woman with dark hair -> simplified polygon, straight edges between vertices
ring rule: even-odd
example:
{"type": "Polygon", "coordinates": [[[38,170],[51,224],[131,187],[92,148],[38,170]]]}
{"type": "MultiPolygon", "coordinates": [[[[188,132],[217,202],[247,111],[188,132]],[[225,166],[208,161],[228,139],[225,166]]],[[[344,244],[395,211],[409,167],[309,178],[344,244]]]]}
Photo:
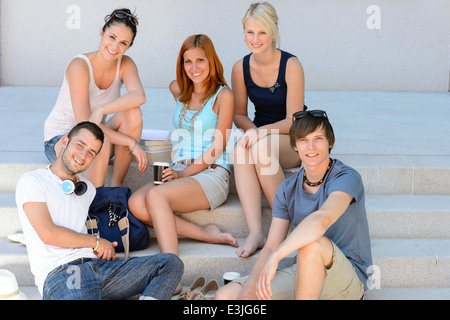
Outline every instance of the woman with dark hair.
{"type": "Polygon", "coordinates": [[[132,59],[124,54],[133,43],[136,35],[138,22],[136,16],[127,9],[117,9],[105,18],[105,24],[100,30],[100,48],[96,51],[75,56],[68,64],[56,104],[45,122],[44,129],[45,153],[50,162],[54,161],[62,148],[61,137],[67,134],[76,123],[89,120],[99,125],[105,134],[105,142],[101,151],[84,175],[96,187],[104,186],[109,159],[114,156],[114,163],[111,186],[121,186],[134,154],[141,172],[146,170],[148,162],[144,151],[139,145],[143,124],[140,106],[146,102],[145,94],[139,77],[137,68],[132,59]],[[126,85],[127,93],[121,96],[120,91],[122,84],[126,85]],[[107,121],[106,115],[112,115],[107,121]]]}
{"type": "Polygon", "coordinates": [[[178,254],[178,235],[210,243],[219,243],[237,246],[236,240],[230,233],[224,233],[214,224],[199,226],[173,213],[186,213],[198,210],[214,209],[225,201],[228,195],[230,174],[225,151],[232,125],[234,98],[224,79],[222,65],[209,38],[202,34],[188,37],[183,44],[179,53],[177,64],[177,79],[171,83],[169,88],[176,101],[176,109],[172,119],[176,129],[172,135],[172,140],[179,141],[175,146],[172,167],[163,170],[163,184],[156,186],[151,183],[136,191],[129,200],[129,208],[138,219],[154,228],[161,252],[178,254]]]}

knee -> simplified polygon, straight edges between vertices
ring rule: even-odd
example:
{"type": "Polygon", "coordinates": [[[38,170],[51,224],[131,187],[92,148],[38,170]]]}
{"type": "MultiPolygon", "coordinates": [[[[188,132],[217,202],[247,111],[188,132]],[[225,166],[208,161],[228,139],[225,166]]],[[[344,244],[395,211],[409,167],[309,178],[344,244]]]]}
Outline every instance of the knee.
{"type": "Polygon", "coordinates": [[[145,196],[145,203],[151,215],[153,211],[156,211],[153,209],[160,207],[161,201],[165,201],[166,197],[165,196],[163,191],[162,193],[160,186],[156,186],[147,191],[147,192],[145,196]]]}
{"type": "Polygon", "coordinates": [[[315,258],[324,256],[323,255],[325,242],[329,241],[326,237],[322,237],[317,240],[312,242],[298,250],[297,255],[298,260],[301,261],[308,261],[315,258]]]}
{"type": "Polygon", "coordinates": [[[128,207],[131,212],[136,216],[138,212],[140,212],[142,207],[145,206],[145,199],[144,199],[136,194],[134,192],[129,199],[128,202],[128,207]]]}
{"type": "Polygon", "coordinates": [[[160,253],[160,257],[163,262],[164,265],[172,270],[175,274],[179,274],[180,278],[184,271],[184,264],[182,260],[176,255],[171,253],[160,253]]]}
{"type": "Polygon", "coordinates": [[[136,125],[138,125],[142,124],[142,111],[140,107],[134,107],[124,111],[124,115],[127,122],[132,123],[136,125]]]}

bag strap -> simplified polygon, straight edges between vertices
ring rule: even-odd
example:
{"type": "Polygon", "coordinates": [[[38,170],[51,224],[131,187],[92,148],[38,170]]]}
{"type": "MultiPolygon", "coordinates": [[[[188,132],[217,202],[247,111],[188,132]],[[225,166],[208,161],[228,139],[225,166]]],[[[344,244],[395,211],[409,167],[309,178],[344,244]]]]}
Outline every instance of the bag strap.
{"type": "MultiPolygon", "coordinates": [[[[124,247],[125,254],[125,258],[127,259],[129,255],[129,220],[127,216],[125,216],[125,217],[118,221],[118,225],[121,232],[122,231],[126,229],[126,233],[121,236],[123,245],[124,247]]],[[[93,219],[91,219],[88,215],[89,219],[85,221],[86,226],[90,234],[94,234],[94,229],[98,229],[97,220],[93,219]]]]}
{"type": "Polygon", "coordinates": [[[93,229],[98,229],[97,221],[92,219],[88,216],[89,218],[90,219],[86,220],[85,224],[88,230],[88,232],[91,231],[92,233],[90,234],[94,234],[93,233],[93,229]]]}
{"type": "Polygon", "coordinates": [[[126,233],[125,234],[121,236],[123,245],[124,247],[125,254],[125,258],[128,258],[129,254],[129,235],[130,231],[129,224],[129,220],[127,216],[125,216],[125,217],[118,221],[118,225],[121,232],[122,231],[125,229],[126,229],[126,233]]]}

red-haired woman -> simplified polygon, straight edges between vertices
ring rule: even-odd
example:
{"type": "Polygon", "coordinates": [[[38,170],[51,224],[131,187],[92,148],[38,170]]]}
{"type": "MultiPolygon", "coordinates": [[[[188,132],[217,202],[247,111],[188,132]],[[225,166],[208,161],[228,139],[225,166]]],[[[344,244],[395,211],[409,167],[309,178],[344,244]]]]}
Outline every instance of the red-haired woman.
{"type": "Polygon", "coordinates": [[[172,135],[172,140],[179,141],[175,146],[172,166],[163,172],[163,184],[156,186],[151,183],[136,191],[129,200],[130,211],[141,221],[154,228],[159,246],[161,252],[178,254],[178,235],[210,243],[219,243],[237,246],[237,240],[229,233],[223,233],[214,223],[203,227],[188,221],[173,213],[185,213],[205,209],[214,209],[225,201],[228,195],[230,174],[225,151],[233,120],[234,96],[224,80],[222,65],[215,51],[212,41],[204,34],[189,36],[183,44],[179,53],[177,64],[177,79],[171,83],[169,88],[177,104],[173,117],[173,122],[176,129],[172,135]]]}

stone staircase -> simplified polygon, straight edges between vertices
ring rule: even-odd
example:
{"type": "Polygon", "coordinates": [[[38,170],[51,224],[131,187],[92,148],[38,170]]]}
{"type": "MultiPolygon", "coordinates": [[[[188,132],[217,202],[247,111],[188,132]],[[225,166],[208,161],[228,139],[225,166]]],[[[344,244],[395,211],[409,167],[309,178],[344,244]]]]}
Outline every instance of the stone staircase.
{"type": "MultiPolygon", "coordinates": [[[[418,149],[408,153],[396,154],[384,153],[341,152],[346,150],[337,148],[331,155],[356,169],[362,175],[366,192],[366,203],[370,228],[374,270],[372,280],[375,288],[367,292],[366,299],[372,300],[387,299],[450,299],[450,213],[450,153],[430,154],[429,150],[423,149],[423,156],[418,149]]],[[[31,299],[40,299],[30,270],[25,246],[8,241],[6,236],[21,230],[14,198],[15,184],[22,173],[45,166],[47,163],[40,146],[31,151],[17,150],[0,152],[0,266],[13,272],[16,276],[22,291],[31,299]]],[[[257,255],[245,259],[236,257],[232,246],[206,244],[188,239],[180,239],[180,256],[186,265],[182,284],[188,286],[197,276],[202,275],[208,279],[216,279],[221,284],[221,275],[227,271],[237,271],[244,275],[250,272],[257,255]]],[[[223,231],[232,232],[241,244],[247,235],[246,223],[233,182],[227,203],[212,211],[200,211],[182,215],[187,219],[201,225],[215,222],[223,231]]],[[[133,163],[125,182],[133,191],[152,179],[152,169],[141,175],[133,163]]],[[[153,254],[159,252],[154,233],[150,230],[152,237],[149,247],[145,250],[131,253],[133,255],[153,254]]],[[[262,197],[265,207],[263,220],[267,231],[270,223],[270,210],[262,197]]],[[[283,260],[285,265],[293,259],[292,255],[283,260]]],[[[410,136],[404,136],[402,141],[409,141],[410,136]]],[[[433,133],[427,132],[430,139],[434,138],[433,133]]],[[[379,131],[374,129],[372,133],[376,135],[379,131]]],[[[448,135],[437,139],[444,140],[448,135]]],[[[0,101],[0,110],[4,110],[0,101]]],[[[41,121],[37,126],[43,126],[41,121]]]]}

